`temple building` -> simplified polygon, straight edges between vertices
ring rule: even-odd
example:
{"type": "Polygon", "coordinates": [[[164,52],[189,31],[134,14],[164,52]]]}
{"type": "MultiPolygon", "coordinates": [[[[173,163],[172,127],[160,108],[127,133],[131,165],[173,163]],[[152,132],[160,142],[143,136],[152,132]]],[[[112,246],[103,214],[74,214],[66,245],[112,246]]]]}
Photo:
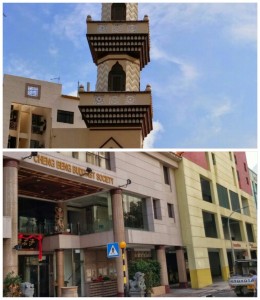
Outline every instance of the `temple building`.
{"type": "Polygon", "coordinates": [[[103,3],[102,8],[102,16],[101,21],[92,20],[91,16],[87,16],[87,39],[93,60],[97,67],[97,79],[95,91],[90,91],[90,86],[79,85],[77,97],[63,95],[61,91],[61,84],[9,75],[4,75],[3,100],[3,109],[4,147],[9,148],[142,148],[144,139],[152,130],[152,118],[153,114],[152,105],[151,87],[148,83],[144,91],[140,91],[140,71],[150,62],[150,37],[148,16],[144,16],[143,20],[138,20],[138,3],[103,3]]]}
{"type": "MultiPolygon", "coordinates": [[[[122,256],[108,258],[107,244],[126,241],[126,266],[133,260],[144,259],[156,259],[161,265],[160,284],[160,293],[164,295],[169,288],[169,269],[171,281],[181,285],[187,284],[187,258],[183,246],[174,172],[181,158],[173,153],[114,152],[5,152],[3,159],[4,213],[3,270],[4,278],[11,270],[20,275],[23,280],[34,284],[36,297],[63,296],[66,289],[76,287],[77,296],[122,296],[124,293],[122,256]],[[99,283],[100,276],[110,280],[99,283]]],[[[127,272],[127,284],[130,279],[127,272]]]]}

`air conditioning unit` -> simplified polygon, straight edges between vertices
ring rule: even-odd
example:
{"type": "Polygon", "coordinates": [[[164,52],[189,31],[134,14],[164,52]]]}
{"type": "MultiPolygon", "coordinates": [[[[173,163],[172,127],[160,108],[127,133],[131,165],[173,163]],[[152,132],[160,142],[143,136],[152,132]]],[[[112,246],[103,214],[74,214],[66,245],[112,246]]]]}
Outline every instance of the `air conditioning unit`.
{"type": "Polygon", "coordinates": [[[43,125],[46,121],[44,116],[40,116],[40,125],[43,125]]]}

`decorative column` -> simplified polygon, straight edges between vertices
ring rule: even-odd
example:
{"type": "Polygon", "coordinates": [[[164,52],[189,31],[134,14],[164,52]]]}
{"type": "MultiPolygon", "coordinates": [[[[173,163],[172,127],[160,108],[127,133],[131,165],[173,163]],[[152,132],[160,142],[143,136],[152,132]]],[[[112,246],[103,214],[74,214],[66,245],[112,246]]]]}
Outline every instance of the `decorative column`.
{"type": "Polygon", "coordinates": [[[60,249],[57,249],[55,250],[56,254],[56,272],[57,290],[57,297],[61,297],[61,288],[64,287],[64,250],[60,249]]]}
{"type": "Polygon", "coordinates": [[[13,159],[4,159],[3,164],[3,215],[11,217],[12,234],[12,238],[8,238],[3,240],[3,258],[4,256],[3,265],[3,279],[9,272],[13,272],[18,275],[18,257],[17,250],[13,249],[18,243],[18,170],[19,162],[13,159]]]}
{"type": "MultiPolygon", "coordinates": [[[[112,207],[113,231],[114,233],[114,242],[116,242],[120,243],[121,241],[125,241],[125,235],[124,220],[122,199],[122,190],[119,188],[116,189],[112,190],[111,189],[112,207]]],[[[116,258],[116,265],[118,293],[117,296],[119,297],[123,297],[124,295],[124,285],[123,266],[123,262],[121,257],[117,257],[119,258],[116,258]]],[[[127,251],[125,251],[125,256],[127,255],[127,251]]],[[[125,257],[126,262],[127,261],[127,257],[125,257]]],[[[126,269],[126,273],[128,273],[127,271],[126,269]]]]}
{"type": "Polygon", "coordinates": [[[187,288],[188,286],[187,275],[186,270],[186,266],[184,254],[184,251],[182,247],[176,247],[176,256],[178,268],[179,286],[179,287],[183,288],[187,288]]]}
{"type": "Polygon", "coordinates": [[[165,286],[165,289],[166,293],[169,292],[169,285],[167,269],[166,257],[165,250],[165,246],[161,245],[157,245],[155,249],[156,249],[157,259],[160,264],[161,268],[160,274],[161,280],[161,285],[165,286]]]}

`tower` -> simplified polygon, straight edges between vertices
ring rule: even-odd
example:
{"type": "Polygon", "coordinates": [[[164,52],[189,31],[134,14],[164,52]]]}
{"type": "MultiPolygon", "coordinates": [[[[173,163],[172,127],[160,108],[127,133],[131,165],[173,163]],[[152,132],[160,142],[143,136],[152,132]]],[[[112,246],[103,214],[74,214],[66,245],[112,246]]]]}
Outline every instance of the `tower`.
{"type": "Polygon", "coordinates": [[[134,3],[102,3],[102,21],[96,21],[92,20],[91,16],[87,16],[87,38],[94,63],[97,65],[97,79],[95,92],[85,91],[83,86],[79,86],[79,92],[80,102],[79,107],[82,117],[90,131],[89,139],[88,143],[90,148],[142,148],[144,139],[152,129],[152,106],[151,87],[147,85],[145,91],[140,91],[140,72],[150,60],[150,45],[149,22],[147,15],[142,21],[138,21],[138,4],[134,3]]]}

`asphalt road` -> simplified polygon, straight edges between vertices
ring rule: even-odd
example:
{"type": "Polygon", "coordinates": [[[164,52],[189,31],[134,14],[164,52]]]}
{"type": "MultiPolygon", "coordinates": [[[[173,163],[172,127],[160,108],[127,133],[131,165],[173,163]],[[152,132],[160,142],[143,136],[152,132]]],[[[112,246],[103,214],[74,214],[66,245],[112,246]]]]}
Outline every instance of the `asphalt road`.
{"type": "Polygon", "coordinates": [[[237,297],[233,290],[230,289],[230,290],[217,291],[212,293],[212,297],[237,297]]]}

